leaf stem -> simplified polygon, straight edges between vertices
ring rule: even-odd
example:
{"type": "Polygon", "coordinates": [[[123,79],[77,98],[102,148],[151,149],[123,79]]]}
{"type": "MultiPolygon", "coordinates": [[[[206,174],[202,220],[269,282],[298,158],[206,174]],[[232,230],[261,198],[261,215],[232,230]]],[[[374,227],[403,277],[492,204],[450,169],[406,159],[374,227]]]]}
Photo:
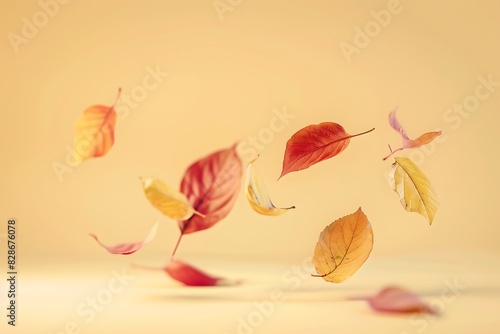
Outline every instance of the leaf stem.
{"type": "Polygon", "coordinates": [[[171,256],[171,261],[173,261],[175,255],[180,244],[182,238],[184,234],[183,235],[182,231],[178,239],[171,256]]]}
{"type": "MultiPolygon", "coordinates": [[[[329,272],[325,274],[321,275],[311,274],[312,277],[320,277],[322,278],[327,276],[333,273],[342,263],[345,258],[346,255],[342,258],[339,264],[336,263],[335,256],[334,258],[332,253],[332,260],[333,260],[335,265],[334,269],[333,269],[329,272]]],[[[352,242],[352,240],[351,240],[348,245],[347,250],[348,251],[352,242]]],[[[331,250],[330,251],[331,253],[331,250]]],[[[347,255],[347,252],[346,253],[347,255]]]]}
{"type": "Polygon", "coordinates": [[[115,99],[115,100],[112,105],[112,109],[115,106],[118,101],[120,97],[122,92],[122,88],[120,87],[119,86],[117,95],[115,99]]]}
{"type": "Polygon", "coordinates": [[[328,273],[322,275],[312,274],[310,275],[313,277],[325,277],[333,273],[338,267],[337,265],[335,268],[328,273]]]}
{"type": "Polygon", "coordinates": [[[383,158],[383,162],[384,161],[390,157],[395,153],[399,151],[401,151],[405,148],[403,147],[401,147],[393,151],[391,147],[389,145],[390,150],[391,150],[390,154],[383,158]]]}
{"type": "Polygon", "coordinates": [[[369,133],[375,130],[375,128],[371,128],[373,129],[367,130],[367,131],[352,135],[349,136],[349,138],[353,138],[359,136],[369,133]]]}
{"type": "Polygon", "coordinates": [[[199,212],[195,210],[194,213],[195,214],[203,218],[206,218],[206,215],[199,212]]]}

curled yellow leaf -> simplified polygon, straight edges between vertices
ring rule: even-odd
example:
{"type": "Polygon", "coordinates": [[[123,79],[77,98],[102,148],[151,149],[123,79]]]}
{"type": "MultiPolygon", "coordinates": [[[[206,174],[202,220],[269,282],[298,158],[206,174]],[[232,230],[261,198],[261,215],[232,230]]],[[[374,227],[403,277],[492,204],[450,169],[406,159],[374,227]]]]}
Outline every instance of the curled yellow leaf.
{"type": "Polygon", "coordinates": [[[311,263],[315,266],[318,275],[312,275],[316,277],[321,277],[326,281],[335,283],[339,283],[345,280],[354,274],[363,264],[369,256],[373,247],[373,231],[367,217],[360,208],[356,212],[336,220],[325,228],[321,233],[314,251],[314,256],[311,263]]]}
{"type": "Polygon", "coordinates": [[[170,187],[160,180],[155,178],[141,178],[141,180],[144,192],[147,198],[153,206],[165,215],[175,220],[185,220],[190,218],[194,213],[204,217],[204,215],[196,211],[192,206],[186,196],[170,187]]]}
{"type": "Polygon", "coordinates": [[[432,224],[438,209],[438,202],[436,194],[429,180],[414,162],[408,158],[402,157],[396,157],[394,163],[392,164],[389,176],[390,178],[392,189],[399,195],[401,204],[406,211],[419,213],[423,216],[432,224]]]}
{"type": "Polygon", "coordinates": [[[253,210],[258,213],[263,215],[272,216],[276,216],[281,215],[285,213],[290,209],[294,209],[294,206],[287,208],[277,208],[272,202],[268,194],[264,181],[262,177],[254,165],[254,160],[248,164],[246,174],[246,182],[245,189],[246,195],[248,202],[253,210]]]}

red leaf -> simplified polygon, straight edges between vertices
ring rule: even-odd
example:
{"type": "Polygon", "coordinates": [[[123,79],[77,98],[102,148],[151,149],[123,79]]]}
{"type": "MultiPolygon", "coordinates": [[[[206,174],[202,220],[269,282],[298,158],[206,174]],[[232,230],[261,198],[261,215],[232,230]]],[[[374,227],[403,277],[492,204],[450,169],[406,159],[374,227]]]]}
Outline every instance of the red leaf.
{"type": "Polygon", "coordinates": [[[189,200],[194,209],[206,216],[194,215],[189,219],[178,223],[181,231],[181,235],[187,234],[210,228],[228,215],[233,207],[238,195],[240,191],[243,168],[242,163],[237,154],[236,145],[232,147],[224,150],[218,151],[192,164],[186,171],[181,183],[180,190],[189,200]]]}
{"type": "Polygon", "coordinates": [[[425,133],[416,139],[410,139],[401,124],[398,120],[396,116],[396,110],[389,113],[389,123],[393,129],[400,133],[403,142],[403,146],[393,151],[387,156],[382,160],[385,160],[396,152],[408,148],[415,148],[429,143],[433,141],[434,139],[442,134],[442,131],[430,132],[425,133]]]}
{"type": "Polygon", "coordinates": [[[373,131],[374,128],[368,131],[354,135],[349,135],[340,124],[330,122],[324,122],[317,125],[310,125],[297,132],[287,141],[282,172],[280,178],[289,173],[306,169],[315,164],[322,161],[333,157],[345,150],[349,144],[351,138],[373,131]]]}
{"type": "Polygon", "coordinates": [[[240,284],[240,281],[231,281],[223,278],[210,276],[196,268],[178,260],[172,260],[163,270],[174,279],[188,286],[214,286],[233,285],[240,284]]]}
{"type": "Polygon", "coordinates": [[[397,313],[426,313],[437,314],[436,310],[426,303],[417,295],[398,287],[387,287],[380,291],[377,295],[367,298],[367,300],[370,305],[375,311],[397,313]]]}
{"type": "Polygon", "coordinates": [[[100,242],[97,236],[93,234],[89,235],[96,240],[99,245],[106,249],[109,253],[114,254],[125,255],[129,255],[134,253],[140,249],[152,240],[155,236],[158,228],[158,224],[155,224],[148,234],[144,241],[140,242],[123,243],[112,246],[108,246],[100,242]]]}

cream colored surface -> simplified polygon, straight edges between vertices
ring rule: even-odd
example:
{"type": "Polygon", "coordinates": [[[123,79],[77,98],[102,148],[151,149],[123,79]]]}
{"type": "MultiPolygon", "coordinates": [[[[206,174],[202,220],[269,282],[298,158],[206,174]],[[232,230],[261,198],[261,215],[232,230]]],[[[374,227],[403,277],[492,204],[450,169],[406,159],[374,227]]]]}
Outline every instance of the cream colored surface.
{"type": "MultiPolygon", "coordinates": [[[[7,333],[34,333],[53,334],[78,332],[95,334],[118,333],[199,333],[218,334],[263,333],[268,334],[321,332],[401,334],[426,333],[436,334],[447,333],[466,334],[476,332],[495,334],[499,331],[498,309],[500,297],[498,263],[500,258],[483,253],[445,253],[435,254],[426,252],[415,256],[376,257],[368,261],[360,271],[342,284],[325,283],[322,279],[309,277],[311,269],[308,258],[285,261],[228,257],[222,261],[203,257],[190,257],[193,263],[211,272],[234,278],[245,278],[244,284],[234,287],[192,288],[179,287],[161,272],[139,270],[128,266],[129,259],[120,259],[103,263],[53,263],[25,268],[22,280],[22,295],[19,300],[19,326],[14,330],[7,328],[7,333]],[[431,305],[441,312],[441,316],[419,315],[391,315],[374,313],[362,298],[373,294],[388,284],[402,286],[420,294],[431,305]],[[125,284],[115,279],[121,275],[125,284]]],[[[3,332],[6,327],[3,322],[0,326],[3,332]]]]}
{"type": "MultiPolygon", "coordinates": [[[[282,283],[272,272],[282,272],[283,263],[296,263],[311,257],[320,231],[331,222],[362,207],[374,228],[375,247],[364,268],[342,286],[317,282],[286,304],[255,333],[303,333],[306,329],[345,332],[416,333],[406,317],[375,316],[361,302],[325,302],[339,290],[355,294],[400,281],[416,289],[442,289],[442,279],[465,278],[474,288],[445,310],[445,316],[428,327],[425,333],[472,332],[480,325],[498,331],[498,278],[500,245],[497,207],[498,169],[500,86],[483,83],[489,79],[500,83],[499,3],[494,1],[458,2],[401,1],[397,14],[348,62],[341,49],[342,43],[353,44],[358,30],[375,23],[372,13],[392,8],[389,1],[308,1],[220,0],[233,8],[220,18],[211,0],[161,1],[68,1],[15,52],[8,37],[22,34],[23,24],[41,11],[38,1],[4,1],[0,5],[2,72],[0,83],[0,152],[2,159],[0,233],[5,233],[7,218],[18,219],[20,291],[19,327],[8,332],[55,333],[75,316],[74,307],[106,283],[112,270],[133,263],[162,262],[167,260],[178,236],[177,224],[153,209],[144,196],[138,176],[155,176],[175,187],[189,164],[204,155],[242,140],[242,155],[249,160],[260,152],[259,168],[274,202],[298,207],[281,217],[265,217],[251,211],[242,193],[230,217],[211,229],[185,237],[179,249],[178,257],[212,272],[246,277],[253,283],[236,288],[211,290],[171,288],[165,277],[137,271],[137,280],[81,333],[156,331],[230,333],[238,318],[253,308],[247,299],[282,283]],[[399,119],[412,139],[426,131],[441,129],[444,136],[418,153],[401,152],[417,160],[436,190],[441,206],[431,227],[420,215],[405,212],[387,179],[391,161],[381,161],[388,151],[387,144],[398,147],[401,139],[388,125],[387,114],[397,106],[399,119]],[[136,99],[119,101],[115,145],[106,157],[87,161],[58,178],[52,166],[66,164],[67,148],[73,144],[73,126],[85,108],[93,104],[112,104],[119,86],[127,96],[134,92],[136,99]],[[279,176],[286,140],[305,125],[325,121],[339,122],[350,134],[376,128],[372,133],[353,139],[347,150],[331,160],[275,181],[279,176]],[[140,240],[157,220],[162,221],[156,238],[141,252],[129,258],[108,256],[87,234],[96,232],[106,244],[140,240]],[[471,102],[477,94],[479,105],[472,111],[453,112],[454,105],[471,102]],[[288,112],[289,119],[278,118],[288,112]]],[[[5,247],[1,245],[1,262],[3,272],[5,247]]]]}

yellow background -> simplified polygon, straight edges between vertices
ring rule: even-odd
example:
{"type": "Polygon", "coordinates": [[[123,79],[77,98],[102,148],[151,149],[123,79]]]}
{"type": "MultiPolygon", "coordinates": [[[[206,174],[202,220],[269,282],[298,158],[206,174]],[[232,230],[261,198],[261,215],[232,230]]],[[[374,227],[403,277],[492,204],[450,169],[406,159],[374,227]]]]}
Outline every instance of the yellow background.
{"type": "MultiPolygon", "coordinates": [[[[93,266],[102,263],[125,264],[130,262],[161,263],[167,260],[179,233],[175,222],[161,216],[145,199],[138,177],[155,175],[176,188],[187,165],[208,154],[257,135],[270,126],[275,110],[286,110],[295,117],[266,144],[256,165],[266,181],[272,200],[279,206],[295,205],[298,209],[276,218],[256,215],[241,196],[230,216],[211,229],[185,237],[177,254],[188,261],[200,256],[232,263],[286,261],[297,263],[312,255],[318,235],[327,224],[362,207],[374,227],[375,247],[368,262],[388,258],[421,255],[422,271],[440,268],[439,254],[467,254],[471,261],[490,253],[496,261],[484,265],[497,267],[500,248],[497,206],[500,167],[498,162],[500,86],[466,118],[446,119],[447,110],[475,94],[479,76],[500,82],[499,1],[400,1],[400,11],[348,62],[340,47],[343,42],[353,45],[356,32],[375,20],[370,11],[387,10],[388,1],[235,1],[221,19],[212,1],[76,1],[59,6],[58,13],[16,52],[9,41],[9,33],[21,34],[23,16],[29,19],[42,9],[36,1],[4,1],[0,4],[2,71],[0,86],[0,149],[2,164],[0,201],[3,226],[10,217],[18,221],[19,272],[28,271],[35,277],[49,277],[54,269],[60,279],[82,268],[91,276],[93,266]],[[112,104],[119,86],[126,95],[142,83],[150,67],[170,74],[125,116],[118,119],[115,145],[106,157],[87,161],[57,179],[53,163],[65,164],[67,146],[72,146],[74,122],[90,104],[112,104]],[[390,144],[394,149],[400,145],[399,135],[388,126],[387,115],[394,108],[412,139],[424,132],[441,129],[444,136],[418,153],[403,151],[402,156],[417,157],[440,197],[440,208],[432,227],[419,215],[405,212],[388,183],[387,174],[391,161],[382,161],[390,144]],[[346,152],[301,172],[289,174],[277,182],[287,139],[300,128],[325,121],[340,122],[351,135],[375,127],[375,132],[353,139],[346,152]],[[95,232],[106,244],[141,240],[156,221],[161,223],[156,239],[133,258],[111,257],[87,235],[95,232]]],[[[412,264],[403,260],[406,270],[411,273],[412,264]]]]}

